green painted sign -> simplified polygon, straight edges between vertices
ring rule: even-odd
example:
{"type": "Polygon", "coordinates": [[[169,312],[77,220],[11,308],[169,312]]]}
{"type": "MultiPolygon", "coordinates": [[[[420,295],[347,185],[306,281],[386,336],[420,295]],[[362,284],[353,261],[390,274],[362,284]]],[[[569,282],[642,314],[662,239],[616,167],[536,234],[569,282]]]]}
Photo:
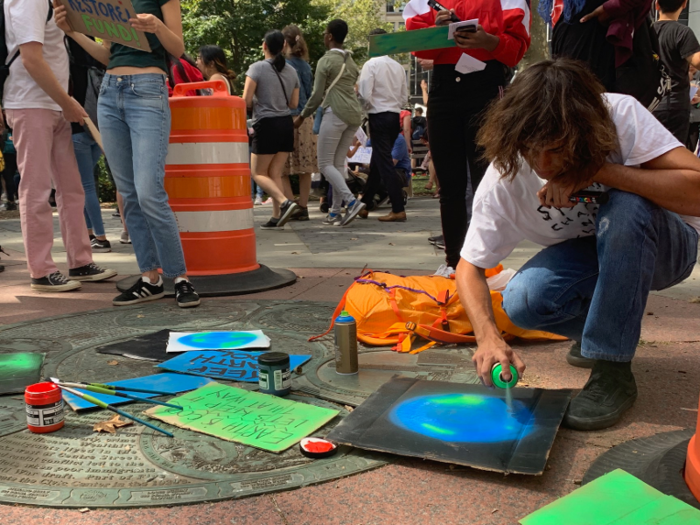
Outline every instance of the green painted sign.
{"type": "Polygon", "coordinates": [[[415,30],[369,36],[369,56],[372,57],[418,51],[422,51],[456,47],[455,40],[448,40],[449,25],[415,30]]]}
{"type": "Polygon", "coordinates": [[[664,494],[648,485],[621,469],[617,469],[576,490],[570,494],[550,504],[520,520],[521,525],[700,525],[700,511],[673,497],[664,494]]]}
{"type": "Polygon", "coordinates": [[[196,390],[173,399],[168,402],[184,407],[182,411],[159,406],[145,412],[148,416],[176,426],[277,453],[281,452],[289,448],[324,425],[338,415],[338,411],[315,406],[261,393],[248,391],[214,382],[196,390]]]}

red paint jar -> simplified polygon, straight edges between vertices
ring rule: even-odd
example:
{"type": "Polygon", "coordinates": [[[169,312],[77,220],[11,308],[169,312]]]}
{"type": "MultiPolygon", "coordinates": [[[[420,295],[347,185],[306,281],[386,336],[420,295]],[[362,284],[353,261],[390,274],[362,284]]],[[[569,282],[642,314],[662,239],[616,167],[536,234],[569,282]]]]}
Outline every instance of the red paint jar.
{"type": "Polygon", "coordinates": [[[64,426],[64,407],[62,395],[60,388],[52,382],[44,382],[28,386],[25,390],[25,398],[28,429],[35,433],[46,433],[56,431],[64,426]]]}

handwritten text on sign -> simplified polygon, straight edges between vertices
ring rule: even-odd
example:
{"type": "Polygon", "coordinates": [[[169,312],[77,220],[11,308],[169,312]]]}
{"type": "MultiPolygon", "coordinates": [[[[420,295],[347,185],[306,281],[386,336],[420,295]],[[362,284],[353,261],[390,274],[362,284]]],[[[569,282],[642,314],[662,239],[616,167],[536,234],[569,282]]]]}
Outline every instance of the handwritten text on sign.
{"type": "MultiPolygon", "coordinates": [[[[182,373],[233,381],[258,382],[258,357],[266,352],[228,351],[189,351],[156,366],[164,369],[182,373]]],[[[310,355],[290,355],[290,369],[293,370],[312,358],[310,355]]]]}
{"type": "Polygon", "coordinates": [[[145,34],[132,28],[128,22],[130,18],[134,18],[136,13],[130,0],[62,0],[62,4],[67,8],[69,22],[74,31],[107,40],[147,52],[151,51],[145,34]]]}
{"type": "Polygon", "coordinates": [[[337,415],[338,411],[215,383],[211,383],[203,387],[173,399],[169,402],[183,407],[182,411],[165,407],[156,407],[147,411],[146,415],[173,425],[262,449],[278,453],[284,451],[321,427],[337,415]]]}

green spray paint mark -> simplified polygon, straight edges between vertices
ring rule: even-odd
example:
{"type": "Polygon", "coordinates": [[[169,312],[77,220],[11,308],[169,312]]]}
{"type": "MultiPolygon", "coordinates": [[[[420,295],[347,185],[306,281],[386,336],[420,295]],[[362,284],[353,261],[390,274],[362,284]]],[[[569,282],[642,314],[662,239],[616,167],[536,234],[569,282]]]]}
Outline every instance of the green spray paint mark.
{"type": "Polygon", "coordinates": [[[427,423],[422,423],[421,425],[424,429],[436,434],[445,435],[455,435],[455,432],[445,428],[440,427],[427,423]]]}
{"type": "Polygon", "coordinates": [[[31,384],[39,382],[41,369],[45,354],[41,353],[13,353],[9,354],[0,354],[0,394],[23,392],[25,387],[31,384]]]}
{"type": "Polygon", "coordinates": [[[617,469],[576,490],[567,496],[556,501],[520,520],[521,525],[588,525],[592,524],[623,525],[700,525],[700,511],[673,497],[667,496],[624,471],[617,469]]]}

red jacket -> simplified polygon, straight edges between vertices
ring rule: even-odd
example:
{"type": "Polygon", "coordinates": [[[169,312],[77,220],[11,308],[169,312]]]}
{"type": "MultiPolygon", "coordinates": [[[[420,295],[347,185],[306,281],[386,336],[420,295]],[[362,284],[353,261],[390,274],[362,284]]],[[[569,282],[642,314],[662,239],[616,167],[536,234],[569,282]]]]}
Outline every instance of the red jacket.
{"type": "MultiPolygon", "coordinates": [[[[436,50],[415,52],[416,57],[434,60],[436,64],[456,64],[464,52],[481,61],[496,60],[508,66],[513,67],[517,65],[527,50],[530,44],[530,29],[531,17],[528,0],[441,0],[441,4],[449,9],[454,9],[460,20],[478,19],[480,24],[486,32],[499,37],[500,41],[496,49],[492,53],[482,49],[467,50],[455,47],[436,50]]],[[[428,13],[410,18],[406,22],[407,29],[411,30],[435,26],[435,12],[432,8],[428,13]]]]}

